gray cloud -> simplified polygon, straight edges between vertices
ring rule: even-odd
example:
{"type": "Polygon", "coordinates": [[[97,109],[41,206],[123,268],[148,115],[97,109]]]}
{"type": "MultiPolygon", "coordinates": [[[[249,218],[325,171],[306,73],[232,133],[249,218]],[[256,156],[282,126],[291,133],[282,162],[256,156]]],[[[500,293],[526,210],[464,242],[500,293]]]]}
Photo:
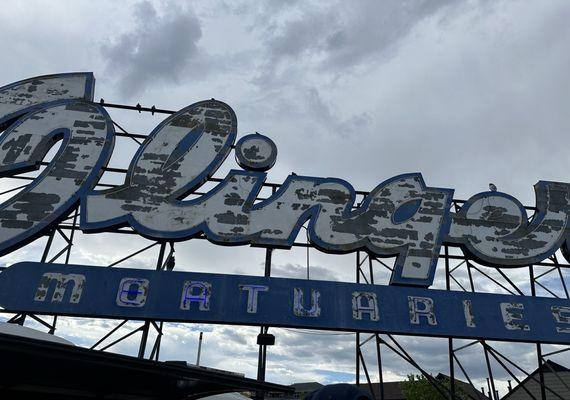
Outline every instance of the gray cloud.
{"type": "Polygon", "coordinates": [[[192,10],[176,4],[169,4],[164,9],[163,13],[159,13],[151,2],[144,1],[134,5],[134,24],[133,29],[121,35],[111,43],[102,45],[101,52],[107,62],[107,69],[110,76],[118,76],[120,90],[128,96],[140,93],[146,86],[156,82],[177,82],[181,77],[183,71],[193,59],[199,56],[199,52],[197,44],[202,34],[200,22],[192,10]]]}
{"type": "Polygon", "coordinates": [[[256,19],[255,30],[260,31],[267,54],[265,69],[263,73],[264,79],[271,79],[278,71],[282,63],[302,63],[306,59],[316,62],[321,70],[329,72],[346,72],[347,68],[358,66],[365,62],[394,52],[403,38],[407,36],[413,28],[425,18],[433,15],[451,4],[458,5],[462,3],[445,0],[427,1],[421,0],[411,1],[364,1],[356,4],[337,1],[320,3],[310,2],[293,3],[286,7],[282,6],[277,10],[271,5],[259,9],[260,18],[256,19]]]}
{"type": "MultiPolygon", "coordinates": [[[[288,263],[283,265],[276,264],[272,264],[271,270],[272,276],[302,279],[306,278],[307,274],[307,269],[306,265],[294,264],[288,263]]],[[[338,275],[329,269],[311,264],[309,270],[309,275],[311,279],[324,280],[329,280],[334,281],[339,280],[338,275]]]]}

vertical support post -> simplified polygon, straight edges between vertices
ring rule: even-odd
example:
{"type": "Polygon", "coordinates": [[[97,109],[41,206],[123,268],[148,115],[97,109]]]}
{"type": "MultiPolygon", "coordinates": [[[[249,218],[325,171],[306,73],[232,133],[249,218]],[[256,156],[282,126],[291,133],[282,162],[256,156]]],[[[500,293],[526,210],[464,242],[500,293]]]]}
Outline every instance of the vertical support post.
{"type": "MultiPolygon", "coordinates": [[[[267,345],[260,343],[258,353],[258,360],[257,381],[265,381],[267,348],[267,345]]],[[[264,276],[269,277],[271,273],[271,265],[272,253],[273,249],[267,247],[265,257],[265,263],[264,276]]],[[[260,400],[264,400],[265,393],[259,390],[256,394],[255,398],[260,400]]],[[[268,332],[269,326],[260,326],[260,334],[265,334],[268,332]]]]}
{"type": "MultiPolygon", "coordinates": [[[[454,369],[453,346],[453,340],[450,336],[448,339],[448,354],[449,362],[450,384],[450,388],[449,399],[452,400],[455,398],[455,373],[454,369]]],[[[449,249],[447,245],[444,246],[445,262],[446,284],[446,290],[450,292],[450,270],[449,253],[449,249]]]]}
{"type": "MultiPolygon", "coordinates": [[[[541,400],[546,400],[545,380],[544,375],[542,357],[542,353],[541,344],[537,342],[536,345],[537,356],[539,376],[541,393],[541,400]]],[[[530,265],[529,268],[530,285],[531,289],[531,294],[534,298],[536,295],[534,269],[532,265],[530,265]]]]}
{"type": "Polygon", "coordinates": [[[163,326],[163,322],[161,320],[159,327],[159,331],[157,340],[157,344],[155,357],[155,361],[159,361],[159,355],[161,343],[161,339],[163,334],[162,330],[163,326]]]}
{"type": "Polygon", "coordinates": [[[305,228],[306,234],[306,245],[307,243],[306,252],[306,263],[307,267],[306,274],[307,280],[310,280],[310,248],[309,233],[307,228],[305,228]]]}
{"type": "Polygon", "coordinates": [[[154,324],[153,324],[157,330],[157,336],[155,340],[155,342],[150,354],[149,359],[152,360],[158,361],[159,359],[159,352],[161,343],[161,339],[163,335],[163,331],[162,330],[163,326],[163,322],[161,320],[158,327],[154,324]]]}
{"type": "MultiPolygon", "coordinates": [[[[262,359],[263,367],[262,373],[261,380],[265,381],[266,367],[267,347],[267,345],[263,345],[262,359]]],[[[268,332],[269,327],[265,325],[264,330],[264,334],[267,334],[268,332]]]]}
{"type": "Polygon", "coordinates": [[[355,351],[356,365],[356,372],[355,377],[356,385],[359,386],[360,382],[360,359],[359,355],[360,339],[360,334],[358,331],[356,334],[356,347],[355,351]]]}
{"type": "MultiPolygon", "coordinates": [[[[138,358],[143,359],[145,354],[146,347],[148,339],[148,335],[150,327],[151,322],[145,320],[144,325],[141,329],[142,331],[142,335],[139,347],[138,358]]],[[[156,269],[159,270],[161,269],[164,262],[164,257],[166,246],[166,242],[161,242],[160,247],[159,253],[156,266],[156,269]]]]}
{"type": "Polygon", "coordinates": [[[199,339],[198,349],[197,354],[196,366],[199,366],[200,364],[201,349],[202,345],[203,336],[203,332],[200,332],[199,339]]]}
{"type": "MultiPolygon", "coordinates": [[[[355,364],[356,368],[355,379],[356,385],[359,386],[360,382],[360,356],[359,358],[360,350],[360,333],[356,331],[355,337],[356,341],[355,354],[355,364]]],[[[360,251],[356,251],[356,283],[360,283],[360,251]]]]}
{"type": "Polygon", "coordinates": [[[490,390],[489,397],[492,399],[498,400],[497,396],[496,395],[496,391],[492,369],[490,363],[487,346],[485,341],[480,341],[483,345],[484,349],[484,353],[489,377],[487,382],[490,383],[490,390]]]}
{"type": "Polygon", "coordinates": [[[57,315],[54,315],[53,318],[51,327],[48,333],[51,334],[55,334],[56,327],[57,321],[57,315]]]}

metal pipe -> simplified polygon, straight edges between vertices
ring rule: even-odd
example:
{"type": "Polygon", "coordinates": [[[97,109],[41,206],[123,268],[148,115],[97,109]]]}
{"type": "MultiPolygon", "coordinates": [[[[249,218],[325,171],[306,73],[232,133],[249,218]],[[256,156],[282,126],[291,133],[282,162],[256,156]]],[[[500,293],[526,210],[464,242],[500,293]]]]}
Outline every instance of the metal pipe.
{"type": "MultiPolygon", "coordinates": [[[[448,356],[450,379],[450,388],[449,399],[452,400],[455,398],[456,389],[455,388],[455,375],[453,353],[453,339],[448,337],[448,356]]],[[[446,285],[446,290],[450,291],[450,278],[451,274],[450,270],[449,253],[449,249],[447,245],[444,247],[445,259],[446,285]]]]}
{"type": "MultiPolygon", "coordinates": [[[[538,367],[540,386],[541,400],[546,400],[545,380],[543,368],[542,351],[540,343],[536,343],[536,347],[538,367]]],[[[533,266],[531,265],[529,268],[529,274],[531,290],[531,294],[534,298],[536,296],[536,292],[535,283],[537,283],[535,279],[533,266]]]]}
{"type": "Polygon", "coordinates": [[[200,332],[199,338],[199,342],[198,346],[197,355],[196,365],[199,366],[200,364],[201,350],[203,338],[203,332],[200,332]]]}

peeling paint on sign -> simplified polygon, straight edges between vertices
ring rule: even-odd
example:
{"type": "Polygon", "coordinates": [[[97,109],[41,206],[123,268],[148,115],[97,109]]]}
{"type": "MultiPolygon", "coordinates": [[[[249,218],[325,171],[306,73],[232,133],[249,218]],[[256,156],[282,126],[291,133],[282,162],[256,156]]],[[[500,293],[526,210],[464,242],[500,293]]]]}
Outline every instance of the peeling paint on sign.
{"type": "Polygon", "coordinates": [[[293,312],[295,316],[309,317],[316,318],[321,315],[321,310],[319,302],[320,296],[320,292],[317,290],[311,289],[310,304],[310,308],[305,308],[304,303],[304,289],[295,287],[293,290],[294,301],[293,312]]]}
{"type": "Polygon", "coordinates": [[[116,303],[118,306],[125,307],[143,307],[145,304],[148,296],[149,282],[147,279],[130,278],[123,278],[119,284],[119,288],[117,292],[116,303]]]}
{"type": "Polygon", "coordinates": [[[0,252],[6,253],[32,240],[66,216],[77,204],[82,193],[94,187],[110,157],[114,141],[114,132],[111,119],[102,107],[86,101],[91,100],[93,79],[91,74],[63,74],[31,79],[0,88],[0,125],[10,123],[16,115],[21,117],[0,135],[0,176],[9,176],[38,168],[45,155],[57,142],[61,141],[60,149],[54,158],[40,175],[23,190],[0,205],[0,252]]]}
{"type": "Polygon", "coordinates": [[[458,212],[450,212],[453,189],[428,187],[420,173],[403,174],[380,183],[355,207],[356,192],[348,182],[339,179],[290,175],[276,192],[262,202],[255,201],[277,156],[277,148],[271,138],[258,134],[243,136],[235,145],[235,155],[241,170],[231,170],[223,181],[207,193],[191,200],[184,200],[212,176],[231,152],[237,137],[237,117],[229,105],[213,99],[192,104],[169,117],[155,128],[133,158],[123,184],[110,190],[94,191],[95,186],[111,154],[114,137],[112,121],[102,107],[91,102],[94,82],[92,74],[78,73],[33,78],[0,88],[0,127],[7,128],[0,138],[0,176],[7,176],[36,168],[49,149],[61,138],[60,151],[44,172],[24,190],[0,205],[0,254],[4,254],[27,243],[50,229],[80,203],[81,228],[86,232],[101,232],[129,225],[140,234],[154,240],[185,240],[202,235],[212,242],[224,245],[249,245],[290,248],[303,225],[308,224],[308,238],[315,247],[330,253],[344,253],[363,250],[375,257],[397,257],[390,284],[428,287],[432,284],[442,243],[461,247],[468,256],[484,264],[501,267],[526,266],[546,259],[559,249],[570,259],[568,244],[570,207],[570,183],[541,181],[536,184],[536,212],[530,220],[519,201],[505,193],[485,192],[477,194],[467,201],[458,212]]]}
{"type": "Polygon", "coordinates": [[[510,303],[500,303],[501,312],[506,329],[511,330],[519,330],[528,331],[530,330],[530,326],[522,322],[524,315],[524,305],[515,301],[510,303]]]}
{"type": "Polygon", "coordinates": [[[565,333],[570,334],[570,307],[560,306],[552,306],[551,311],[555,320],[558,324],[562,324],[566,326],[560,326],[556,327],[557,333],[565,333]]]}
{"type": "Polygon", "coordinates": [[[379,321],[378,303],[378,299],[376,294],[372,292],[366,291],[354,291],[352,294],[352,313],[353,319],[358,320],[362,320],[365,314],[367,315],[370,321],[379,321]]]}
{"type": "Polygon", "coordinates": [[[247,292],[247,312],[252,314],[256,314],[258,309],[258,301],[259,293],[268,291],[270,289],[264,285],[239,285],[240,289],[247,292]]]}
{"type": "Polygon", "coordinates": [[[421,317],[425,318],[425,319],[429,325],[436,326],[437,324],[437,319],[434,310],[434,303],[432,298],[426,297],[408,296],[408,303],[410,319],[411,324],[418,325],[422,322],[420,322],[421,317]]]}
{"type": "Polygon", "coordinates": [[[67,290],[71,287],[71,293],[69,297],[69,303],[79,303],[83,292],[83,289],[86,279],[83,274],[44,273],[41,278],[34,296],[34,301],[43,302],[46,298],[53,281],[55,285],[51,299],[51,302],[62,302],[66,296],[67,290]]]}
{"type": "Polygon", "coordinates": [[[182,297],[180,303],[180,310],[190,310],[192,303],[197,303],[199,311],[209,311],[210,307],[210,298],[212,291],[212,287],[211,283],[203,281],[186,281],[183,286],[182,297]]]}

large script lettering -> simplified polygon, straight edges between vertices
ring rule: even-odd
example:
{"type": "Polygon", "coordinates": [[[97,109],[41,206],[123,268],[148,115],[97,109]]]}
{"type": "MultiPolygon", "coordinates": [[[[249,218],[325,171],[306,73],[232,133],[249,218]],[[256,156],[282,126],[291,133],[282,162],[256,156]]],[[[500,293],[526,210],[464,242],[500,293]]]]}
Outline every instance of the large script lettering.
{"type": "Polygon", "coordinates": [[[94,80],[91,73],[78,73],[46,76],[29,79],[0,88],[0,130],[8,127],[0,138],[0,176],[9,176],[39,168],[43,157],[58,140],[62,141],[59,151],[43,172],[24,189],[0,205],[0,253],[5,253],[32,240],[66,216],[76,205],[82,192],[95,186],[111,154],[114,137],[112,122],[104,109],[92,103],[93,85],[94,80]]]}
{"type": "MultiPolygon", "coordinates": [[[[444,232],[444,221],[452,196],[452,190],[426,188],[420,174],[402,175],[380,185],[369,194],[360,207],[353,211],[355,192],[350,184],[339,179],[290,176],[275,194],[258,204],[253,204],[266,177],[265,172],[232,170],[221,184],[200,198],[186,201],[181,199],[211,176],[228,154],[236,137],[237,123],[232,109],[222,102],[211,100],[192,105],[172,116],[156,128],[132,161],[124,185],[117,188],[87,195],[82,204],[82,228],[86,230],[101,230],[128,224],[143,235],[155,239],[183,240],[203,232],[212,242],[228,244],[249,244],[290,247],[304,222],[309,221],[309,237],[314,244],[325,251],[344,252],[365,249],[378,256],[399,256],[393,279],[394,284],[431,280],[444,232]]],[[[249,141],[238,143],[237,151],[246,156],[270,141],[262,135],[252,135],[249,141]],[[251,146],[250,140],[259,143],[251,146]]],[[[243,159],[240,163],[247,169],[258,169],[265,156],[271,156],[272,145],[268,144],[266,153],[258,151],[252,158],[257,161],[253,166],[243,159]]]]}
{"type": "Polygon", "coordinates": [[[213,99],[195,103],[172,115],[155,128],[133,158],[123,184],[110,190],[94,191],[95,186],[112,150],[114,135],[111,120],[101,106],[92,102],[93,78],[91,74],[63,74],[30,79],[0,88],[0,129],[7,128],[0,138],[0,175],[5,176],[37,168],[50,147],[59,139],[63,139],[60,151],[42,174],[25,189],[0,206],[0,253],[5,253],[37,237],[70,212],[81,199],[81,229],[89,233],[129,226],[145,237],[157,240],[186,240],[201,234],[214,243],[229,245],[251,245],[290,248],[303,225],[312,244],[326,252],[341,253],[363,250],[376,257],[397,256],[391,284],[428,286],[432,283],[442,243],[460,247],[478,262],[495,266],[522,266],[542,261],[562,247],[566,257],[570,260],[570,250],[567,242],[570,211],[570,184],[542,181],[535,185],[536,210],[530,221],[524,207],[514,198],[501,192],[483,192],[472,197],[456,212],[450,212],[453,190],[426,186],[420,173],[399,175],[378,185],[357,206],[355,189],[347,182],[339,179],[292,175],[267,199],[255,202],[270,170],[276,161],[277,148],[271,139],[259,134],[243,136],[237,143],[237,118],[229,105],[213,99]],[[222,182],[205,194],[186,199],[213,175],[233,150],[241,170],[231,170],[222,182]]]}
{"type": "Polygon", "coordinates": [[[536,211],[530,223],[526,211],[517,199],[503,193],[486,192],[475,195],[465,203],[458,214],[453,214],[453,221],[446,242],[460,244],[476,259],[484,264],[507,266],[517,266],[526,265],[542,261],[551,255],[560,247],[567,236],[568,220],[570,213],[570,185],[565,183],[539,181],[535,186],[536,200],[536,211]]]}

